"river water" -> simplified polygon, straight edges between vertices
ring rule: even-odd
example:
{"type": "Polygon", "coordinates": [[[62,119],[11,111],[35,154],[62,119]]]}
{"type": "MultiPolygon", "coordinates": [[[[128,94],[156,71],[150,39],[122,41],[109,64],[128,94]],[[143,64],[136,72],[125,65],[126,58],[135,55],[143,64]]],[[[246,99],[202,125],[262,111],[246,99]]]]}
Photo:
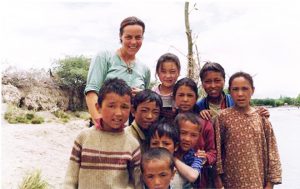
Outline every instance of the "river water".
{"type": "Polygon", "coordinates": [[[280,155],[282,167],[282,176],[283,174],[282,184],[275,186],[275,188],[286,189],[300,189],[300,108],[281,107],[281,108],[269,108],[270,114],[270,120],[272,124],[276,137],[280,155]]]}

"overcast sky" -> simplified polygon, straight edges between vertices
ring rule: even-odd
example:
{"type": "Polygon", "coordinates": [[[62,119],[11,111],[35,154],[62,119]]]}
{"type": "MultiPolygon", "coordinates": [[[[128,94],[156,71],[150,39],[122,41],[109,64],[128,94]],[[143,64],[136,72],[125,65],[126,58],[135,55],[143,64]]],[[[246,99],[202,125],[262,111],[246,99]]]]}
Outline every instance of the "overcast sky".
{"type": "MultiPolygon", "coordinates": [[[[181,78],[186,74],[186,66],[187,42],[184,23],[184,1],[178,1],[126,1],[122,2],[103,2],[91,1],[87,2],[69,1],[46,1],[42,2],[34,1],[9,1],[0,5],[1,25],[0,61],[3,69],[11,65],[24,69],[33,68],[50,68],[52,62],[68,55],[74,56],[83,55],[90,57],[103,50],[115,50],[120,47],[118,35],[119,24],[125,17],[134,15],[142,19],[147,24],[143,46],[137,55],[140,60],[149,66],[152,72],[152,80],[154,80],[154,70],[157,60],[162,53],[171,52],[179,56],[182,66],[181,78]]],[[[225,68],[228,79],[235,71],[245,71],[254,76],[255,91],[254,98],[263,98],[267,97],[276,98],[283,96],[296,97],[300,92],[300,7],[300,3],[296,0],[262,0],[258,1],[224,0],[198,0],[196,6],[199,10],[193,10],[190,14],[190,24],[193,33],[197,38],[196,42],[200,53],[201,63],[208,60],[220,63],[225,68]]],[[[190,1],[190,8],[194,6],[194,1],[190,1]]]]}

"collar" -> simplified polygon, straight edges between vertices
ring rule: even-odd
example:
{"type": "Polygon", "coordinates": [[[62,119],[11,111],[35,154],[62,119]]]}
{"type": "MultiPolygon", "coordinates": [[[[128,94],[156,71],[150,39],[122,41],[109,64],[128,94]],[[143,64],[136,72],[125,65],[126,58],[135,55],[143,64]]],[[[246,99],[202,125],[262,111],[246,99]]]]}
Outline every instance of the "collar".
{"type": "Polygon", "coordinates": [[[136,133],[139,137],[141,140],[146,140],[145,134],[143,132],[137,124],[136,121],[133,121],[132,125],[131,126],[136,133]]]}
{"type": "MultiPolygon", "coordinates": [[[[95,120],[95,125],[96,129],[98,129],[102,131],[108,131],[104,129],[103,124],[103,119],[101,118],[99,118],[95,120]]],[[[122,132],[124,129],[125,125],[124,125],[118,129],[115,129],[114,132],[122,132]]]]}
{"type": "MultiPolygon", "coordinates": [[[[221,96],[222,94],[222,98],[220,104],[219,104],[221,109],[224,109],[228,107],[228,103],[226,97],[226,95],[224,91],[222,91],[221,96]]],[[[209,106],[208,96],[207,98],[206,96],[205,103],[205,107],[206,109],[210,109],[209,106]]]]}

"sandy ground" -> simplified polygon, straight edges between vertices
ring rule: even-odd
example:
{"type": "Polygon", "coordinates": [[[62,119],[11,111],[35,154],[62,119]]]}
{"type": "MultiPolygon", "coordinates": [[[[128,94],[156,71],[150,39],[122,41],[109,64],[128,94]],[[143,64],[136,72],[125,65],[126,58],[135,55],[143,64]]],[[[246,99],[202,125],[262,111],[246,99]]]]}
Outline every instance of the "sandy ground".
{"type": "Polygon", "coordinates": [[[24,124],[8,124],[3,118],[3,111],[5,113],[6,105],[2,103],[1,120],[1,143],[2,151],[1,163],[2,168],[1,185],[3,189],[18,188],[25,174],[36,169],[40,169],[42,174],[42,178],[48,181],[52,189],[53,188],[62,188],[62,185],[74,140],[77,135],[82,129],[86,127],[87,122],[79,119],[71,121],[65,124],[54,121],[49,122],[47,121],[55,119],[52,114],[46,112],[42,112],[43,116],[47,116],[46,123],[38,125],[24,124]]]}

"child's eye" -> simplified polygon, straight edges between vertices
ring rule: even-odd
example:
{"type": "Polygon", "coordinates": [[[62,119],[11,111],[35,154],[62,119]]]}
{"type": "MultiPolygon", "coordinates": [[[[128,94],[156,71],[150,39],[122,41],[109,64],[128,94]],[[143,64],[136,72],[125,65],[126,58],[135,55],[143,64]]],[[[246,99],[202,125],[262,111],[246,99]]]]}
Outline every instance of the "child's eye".
{"type": "Polygon", "coordinates": [[[211,84],[212,82],[212,80],[204,80],[204,83],[207,84],[211,84]]]}
{"type": "Polygon", "coordinates": [[[160,114],[160,111],[154,111],[153,114],[157,114],[156,115],[160,114]]]}
{"type": "Polygon", "coordinates": [[[148,180],[149,179],[152,179],[153,177],[153,175],[147,175],[148,180]]]}
{"type": "Polygon", "coordinates": [[[182,135],[186,135],[186,132],[184,131],[180,131],[181,136],[182,135]]]}
{"type": "Polygon", "coordinates": [[[108,104],[109,109],[110,108],[113,108],[114,106],[114,104],[108,104]]]}
{"type": "Polygon", "coordinates": [[[153,146],[157,146],[158,144],[158,142],[151,142],[152,147],[153,146]]]}
{"type": "Polygon", "coordinates": [[[124,104],[120,107],[123,109],[129,109],[131,107],[129,105],[125,104],[124,104]]]}

